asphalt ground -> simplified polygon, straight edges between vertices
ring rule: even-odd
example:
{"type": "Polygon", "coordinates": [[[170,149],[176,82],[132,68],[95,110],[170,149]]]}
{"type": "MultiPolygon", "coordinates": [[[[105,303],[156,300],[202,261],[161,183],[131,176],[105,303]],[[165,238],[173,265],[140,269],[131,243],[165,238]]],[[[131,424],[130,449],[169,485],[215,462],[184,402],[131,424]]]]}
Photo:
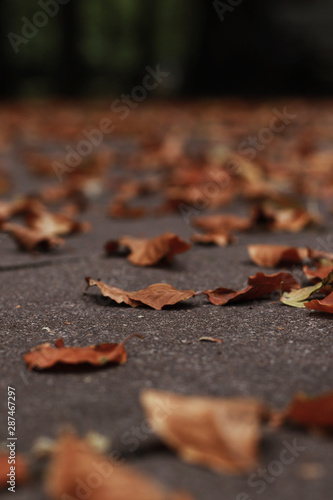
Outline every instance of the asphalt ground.
{"type": "MultiPolygon", "coordinates": [[[[135,308],[106,304],[93,289],[83,296],[86,275],[125,289],[136,290],[157,282],[167,282],[179,288],[207,289],[220,286],[240,288],[246,284],[248,276],[264,269],[249,262],[246,245],[256,243],[288,244],[318,248],[332,235],[333,223],[323,230],[313,229],[297,234],[272,234],[256,232],[239,235],[237,243],[226,248],[193,246],[190,251],[175,258],[174,265],[139,269],[122,257],[104,257],[103,250],[104,241],[124,234],[154,236],[166,231],[172,231],[187,239],[193,231],[180,215],[155,218],[149,217],[134,221],[116,221],[105,217],[106,199],[93,202],[83,218],[93,224],[92,232],[68,238],[66,247],[56,252],[37,256],[18,251],[9,236],[0,233],[1,322],[0,337],[2,441],[6,440],[7,385],[15,387],[17,392],[16,413],[18,451],[28,452],[37,438],[44,436],[55,439],[63,426],[70,424],[82,435],[94,431],[111,438],[113,450],[119,451],[124,459],[172,488],[189,490],[197,500],[327,500],[332,497],[333,477],[333,443],[331,438],[292,429],[264,432],[260,466],[266,470],[266,480],[250,475],[239,476],[219,475],[200,467],[185,464],[147,431],[136,432],[146,420],[138,400],[141,389],[154,388],[189,395],[258,397],[272,407],[284,408],[296,392],[301,391],[314,395],[333,389],[332,350],[332,315],[289,308],[281,304],[278,297],[222,307],[214,306],[204,297],[193,298],[183,304],[157,311],[144,307],[135,308]],[[81,346],[103,342],[119,342],[132,333],[140,333],[144,339],[133,338],[127,345],[128,363],[122,366],[109,366],[99,369],[58,368],[43,372],[28,371],[21,354],[40,343],[51,342],[62,335],[67,345],[81,346]],[[279,461],[280,452],[296,440],[301,449],[291,464],[274,469],[273,462],[279,461]],[[198,342],[201,336],[213,336],[223,340],[222,344],[198,342]]],[[[19,500],[38,500],[46,498],[39,483],[16,489],[15,498],[19,500]]],[[[29,192],[37,185],[37,180],[20,174],[18,178],[19,190],[29,192]]],[[[3,492],[3,499],[12,498],[12,494],[3,492]]]]}

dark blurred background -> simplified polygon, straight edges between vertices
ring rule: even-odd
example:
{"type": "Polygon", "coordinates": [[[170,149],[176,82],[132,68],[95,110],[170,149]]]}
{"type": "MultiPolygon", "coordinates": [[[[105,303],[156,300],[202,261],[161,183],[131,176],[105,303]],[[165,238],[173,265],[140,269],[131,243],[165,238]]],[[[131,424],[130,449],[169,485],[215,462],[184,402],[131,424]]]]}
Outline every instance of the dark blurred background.
{"type": "Polygon", "coordinates": [[[330,95],[333,90],[333,0],[327,0],[183,0],[0,0],[0,63],[1,67],[0,90],[2,98],[59,95],[78,97],[88,96],[101,97],[121,93],[140,83],[148,65],[155,68],[157,64],[172,75],[155,91],[157,95],[167,97],[234,95],[252,96],[263,95],[330,95]]]}

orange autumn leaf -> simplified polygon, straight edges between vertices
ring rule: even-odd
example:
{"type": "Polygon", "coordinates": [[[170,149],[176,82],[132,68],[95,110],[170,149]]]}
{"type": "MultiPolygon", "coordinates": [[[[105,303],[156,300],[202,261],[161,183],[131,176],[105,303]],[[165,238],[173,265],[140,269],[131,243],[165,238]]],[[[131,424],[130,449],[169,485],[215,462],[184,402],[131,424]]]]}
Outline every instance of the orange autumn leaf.
{"type": "Polygon", "coordinates": [[[207,290],[202,293],[207,295],[211,303],[215,305],[223,305],[234,302],[254,300],[269,294],[276,290],[286,291],[299,288],[299,284],[295,278],[290,273],[282,272],[271,275],[267,275],[259,271],[255,276],[248,277],[249,286],[242,290],[238,291],[222,287],[217,288],[213,290],[207,290]]]}
{"type": "Polygon", "coordinates": [[[108,215],[114,218],[136,219],[143,217],[147,214],[147,210],[143,207],[131,207],[126,204],[125,201],[119,200],[121,201],[115,200],[110,203],[108,210],[108,215]]]}
{"type": "Polygon", "coordinates": [[[85,222],[80,222],[76,221],[69,215],[62,213],[52,213],[46,210],[42,204],[36,204],[33,209],[28,212],[26,216],[26,223],[28,227],[35,230],[51,236],[60,236],[78,233],[82,232],[86,232],[90,230],[90,224],[85,222]]]}
{"type": "Polygon", "coordinates": [[[40,370],[47,369],[57,364],[63,364],[76,365],[86,363],[95,366],[102,366],[108,363],[123,364],[127,362],[127,354],[125,350],[125,342],[133,336],[126,338],[121,344],[113,343],[104,343],[97,345],[82,347],[65,347],[62,337],[56,341],[54,347],[49,343],[41,344],[33,348],[27,353],[22,356],[30,369],[36,369],[40,370]]]}
{"type": "Polygon", "coordinates": [[[0,222],[6,221],[14,216],[23,214],[27,212],[36,202],[36,200],[32,198],[22,197],[7,202],[3,201],[0,202],[0,222]]]}
{"type": "Polygon", "coordinates": [[[270,200],[270,202],[263,203],[254,209],[252,217],[254,224],[258,223],[265,226],[268,230],[275,231],[279,231],[298,232],[313,223],[319,223],[319,219],[314,217],[304,209],[299,207],[286,207],[273,204],[270,200]]]}
{"type": "Polygon", "coordinates": [[[287,266],[298,264],[302,264],[303,260],[308,259],[315,261],[323,259],[333,260],[333,254],[328,252],[304,247],[293,247],[285,245],[257,244],[248,245],[248,252],[251,259],[258,265],[266,267],[287,266]]]}
{"type": "MultiPolygon", "coordinates": [[[[15,482],[20,485],[30,480],[30,474],[28,469],[28,465],[24,456],[20,454],[16,454],[15,459],[15,482]]],[[[8,463],[9,452],[0,452],[0,489],[10,487],[10,485],[6,482],[10,480],[10,477],[6,475],[11,473],[11,464],[8,463]]]]}
{"type": "Polygon", "coordinates": [[[147,305],[152,308],[160,311],[164,306],[177,304],[178,302],[187,300],[197,293],[193,290],[178,290],[169,284],[163,283],[159,283],[153,284],[144,289],[137,291],[128,291],[128,292],[118,288],[110,286],[100,281],[96,281],[87,276],[86,280],[88,284],[88,287],[97,285],[104,297],[107,297],[117,302],[118,304],[125,303],[132,307],[136,307],[142,305],[147,305]]]}
{"type": "Polygon", "coordinates": [[[152,266],[164,260],[167,262],[171,262],[175,254],[186,252],[191,246],[174,233],[165,233],[152,239],[136,238],[129,236],[123,236],[118,242],[112,241],[107,242],[104,249],[109,253],[113,253],[118,247],[118,245],[128,248],[130,250],[130,254],[128,260],[132,263],[139,266],[152,266]]]}
{"type": "Polygon", "coordinates": [[[41,251],[45,251],[50,250],[59,246],[63,245],[64,241],[60,238],[42,232],[38,230],[28,228],[17,224],[11,223],[5,223],[1,225],[1,229],[5,232],[8,233],[17,244],[20,249],[30,251],[37,250],[41,251]]]}
{"type": "Polygon", "coordinates": [[[86,498],[91,500],[194,500],[189,495],[180,493],[170,493],[163,486],[137,471],[136,469],[99,453],[86,440],[78,438],[75,434],[65,434],[57,441],[52,453],[45,481],[45,489],[49,498],[53,500],[59,500],[67,498],[72,500],[86,498]]]}
{"type": "Polygon", "coordinates": [[[266,267],[275,267],[281,265],[288,265],[299,264],[309,256],[309,249],[302,247],[292,247],[284,245],[257,244],[248,246],[248,252],[251,259],[258,265],[266,267]]]}
{"type": "Polygon", "coordinates": [[[326,297],[320,300],[316,299],[308,301],[310,302],[305,302],[305,306],[307,309],[311,309],[320,311],[328,313],[333,313],[333,292],[326,297]]]}
{"type": "Polygon", "coordinates": [[[250,229],[252,225],[252,222],[250,218],[241,217],[233,214],[214,214],[216,215],[203,216],[194,218],[192,222],[194,226],[195,226],[207,232],[218,232],[241,231],[246,231],[250,229]]]}
{"type": "Polygon", "coordinates": [[[141,402],[155,432],[167,445],[176,450],[182,459],[188,462],[205,466],[219,472],[242,473],[252,470],[257,465],[260,439],[260,423],[267,417],[268,413],[262,403],[254,399],[240,398],[224,398],[190,397],[154,390],[146,390],[141,393],[141,402]],[[155,410],[160,407],[164,410],[162,416],[155,410]]]}
{"type": "Polygon", "coordinates": [[[303,266],[303,271],[306,277],[313,282],[321,281],[325,279],[329,274],[329,273],[333,271],[333,262],[331,261],[319,261],[316,268],[312,269],[308,266],[303,266]]]}
{"type": "Polygon", "coordinates": [[[298,393],[294,398],[287,409],[282,413],[282,421],[290,421],[302,427],[324,429],[322,430],[333,431],[333,393],[322,394],[316,397],[309,397],[302,393],[298,393]]]}
{"type": "Polygon", "coordinates": [[[210,244],[214,244],[218,246],[225,246],[235,241],[235,237],[229,233],[220,231],[221,232],[210,232],[205,234],[201,234],[197,233],[191,236],[191,241],[195,243],[208,245],[210,244]]]}

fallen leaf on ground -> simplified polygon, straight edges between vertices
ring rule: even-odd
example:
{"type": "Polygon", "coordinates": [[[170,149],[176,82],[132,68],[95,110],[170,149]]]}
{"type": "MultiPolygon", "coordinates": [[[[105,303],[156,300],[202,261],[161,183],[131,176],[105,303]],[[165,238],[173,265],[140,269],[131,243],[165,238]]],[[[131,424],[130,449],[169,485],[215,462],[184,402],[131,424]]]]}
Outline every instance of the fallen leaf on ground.
{"type": "MultiPolygon", "coordinates": [[[[318,292],[327,293],[332,293],[333,277],[333,271],[328,276],[318,283],[312,286],[305,287],[298,290],[292,290],[291,292],[285,293],[280,298],[281,302],[287,305],[294,307],[302,308],[306,307],[311,309],[325,310],[319,307],[326,307],[329,309],[331,299],[329,299],[327,303],[322,306],[320,302],[324,301],[310,300],[312,295],[318,292]],[[312,306],[308,307],[309,302],[312,306]]],[[[330,295],[324,300],[328,299],[330,295]]],[[[326,312],[330,312],[329,310],[326,312]]]]}
{"type": "Polygon", "coordinates": [[[128,206],[125,202],[121,201],[112,201],[108,209],[108,215],[114,218],[120,218],[135,219],[143,217],[147,214],[147,210],[143,207],[132,207],[128,206]]]}
{"type": "Polygon", "coordinates": [[[117,302],[118,304],[125,303],[132,307],[136,307],[142,305],[147,305],[159,311],[163,306],[177,304],[178,302],[187,300],[197,293],[193,290],[178,290],[171,285],[170,284],[160,283],[153,284],[144,289],[137,291],[128,291],[128,292],[118,288],[110,286],[100,281],[96,281],[89,277],[85,278],[88,284],[88,287],[97,285],[104,297],[107,297],[117,302]]]}
{"type": "Polygon", "coordinates": [[[17,224],[9,223],[4,223],[1,227],[2,230],[10,235],[20,248],[21,249],[29,251],[37,250],[42,251],[50,250],[63,244],[65,242],[60,238],[41,232],[41,231],[24,227],[17,224]]]}
{"type": "Polygon", "coordinates": [[[219,472],[244,473],[253,469],[257,465],[260,437],[260,423],[267,417],[268,413],[262,403],[254,399],[238,398],[222,398],[190,397],[154,390],[146,390],[141,393],[141,402],[148,417],[151,421],[152,429],[167,445],[176,450],[179,455],[186,461],[208,467],[219,472]],[[163,408],[163,416],[156,412],[157,408],[163,408]]]}
{"type": "Polygon", "coordinates": [[[229,233],[225,232],[209,232],[211,233],[202,234],[196,233],[191,236],[191,241],[195,243],[202,244],[207,244],[205,245],[214,244],[220,246],[225,246],[235,241],[235,237],[229,233]]]}
{"type": "Polygon", "coordinates": [[[303,208],[299,207],[283,207],[269,201],[262,204],[255,208],[252,218],[254,224],[260,224],[265,226],[268,230],[275,231],[279,231],[298,232],[311,224],[318,223],[320,222],[319,218],[313,216],[303,208]]]}
{"type": "Polygon", "coordinates": [[[52,500],[89,498],[91,500],[193,500],[190,495],[179,493],[170,493],[161,485],[142,474],[134,468],[101,454],[92,447],[87,440],[81,439],[73,434],[65,434],[57,441],[53,450],[45,481],[45,489],[48,495],[52,500]]]}
{"type": "Polygon", "coordinates": [[[322,287],[322,282],[312,286],[304,287],[298,290],[294,290],[290,292],[283,294],[280,299],[283,304],[294,307],[303,308],[305,307],[305,303],[310,297],[313,293],[319,292],[322,287]]]}
{"type": "Polygon", "coordinates": [[[286,265],[301,264],[303,260],[309,257],[309,249],[301,247],[293,247],[282,245],[258,244],[256,245],[248,245],[248,251],[249,255],[253,262],[260,266],[269,267],[275,267],[281,265],[286,265]]]}
{"type": "Polygon", "coordinates": [[[102,366],[108,363],[124,364],[127,360],[127,354],[125,350],[125,342],[134,336],[140,337],[138,335],[132,335],[119,344],[115,343],[105,343],[83,347],[66,347],[62,338],[55,341],[54,347],[49,343],[40,344],[32,349],[27,353],[22,356],[30,369],[36,369],[41,370],[49,368],[59,363],[64,364],[74,365],[86,363],[96,366],[102,366]]]}
{"type": "Polygon", "coordinates": [[[199,341],[204,341],[216,343],[222,343],[223,341],[223,340],[207,336],[204,336],[200,338],[199,337],[199,341]]]}
{"type": "Polygon", "coordinates": [[[55,236],[60,236],[67,235],[89,231],[91,227],[89,223],[75,221],[71,216],[60,213],[52,213],[46,210],[44,206],[41,204],[35,206],[34,210],[30,210],[26,216],[26,222],[27,226],[46,235],[55,236]]]}
{"type": "Polygon", "coordinates": [[[321,300],[315,299],[304,304],[307,309],[311,309],[325,312],[329,313],[333,313],[333,292],[328,295],[328,296],[321,300]]]}
{"type": "Polygon", "coordinates": [[[214,214],[216,215],[203,216],[194,218],[192,222],[193,225],[207,232],[221,232],[242,231],[246,231],[251,228],[252,222],[250,218],[241,217],[233,214],[214,214]]]}
{"type": "Polygon", "coordinates": [[[316,397],[309,397],[302,393],[298,393],[294,398],[287,409],[283,413],[283,421],[290,421],[300,426],[310,428],[316,428],[329,431],[333,431],[333,393],[322,394],[316,397]]]}
{"type": "Polygon", "coordinates": [[[105,248],[108,253],[113,253],[120,246],[126,247],[130,250],[130,254],[128,260],[132,263],[139,266],[152,266],[164,260],[167,262],[171,262],[175,254],[186,252],[191,246],[174,233],[165,233],[152,239],[137,238],[126,236],[120,238],[118,242],[110,241],[106,243],[105,248]]]}
{"type": "Polygon", "coordinates": [[[226,288],[220,287],[213,290],[207,290],[202,293],[207,295],[211,303],[215,305],[223,305],[232,302],[255,300],[271,293],[274,291],[279,290],[284,291],[299,288],[299,284],[295,278],[290,273],[284,272],[268,275],[260,272],[253,276],[249,277],[248,280],[249,286],[242,290],[238,291],[226,288]]]}
{"type": "Polygon", "coordinates": [[[313,282],[320,281],[324,279],[328,276],[329,273],[333,271],[333,261],[321,260],[317,263],[317,268],[312,269],[308,266],[303,266],[303,271],[306,277],[313,282]]]}
{"type": "MultiPolygon", "coordinates": [[[[28,466],[24,457],[20,454],[16,454],[15,459],[15,481],[18,485],[29,481],[30,477],[28,466]]],[[[3,452],[0,453],[0,488],[9,488],[11,485],[6,482],[10,480],[10,476],[6,475],[11,473],[11,469],[10,468],[12,464],[8,464],[9,455],[9,451],[5,453],[3,452]]]]}

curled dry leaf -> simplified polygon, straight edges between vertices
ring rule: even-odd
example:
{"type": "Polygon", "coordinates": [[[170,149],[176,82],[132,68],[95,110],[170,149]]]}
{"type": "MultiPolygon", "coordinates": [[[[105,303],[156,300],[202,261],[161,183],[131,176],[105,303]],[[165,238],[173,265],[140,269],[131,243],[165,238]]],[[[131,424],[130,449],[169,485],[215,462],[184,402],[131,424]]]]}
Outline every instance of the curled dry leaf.
{"type": "Polygon", "coordinates": [[[322,259],[333,259],[333,254],[326,252],[303,247],[292,247],[284,245],[257,244],[248,246],[248,252],[251,259],[258,265],[266,267],[287,266],[298,264],[302,264],[305,259],[311,259],[315,261],[322,259]]]}
{"type": "Polygon", "coordinates": [[[238,291],[222,287],[212,290],[202,292],[207,295],[211,303],[215,305],[222,305],[233,302],[255,300],[271,293],[277,290],[282,290],[280,291],[295,289],[299,289],[299,284],[295,278],[290,273],[284,272],[268,275],[260,272],[253,276],[249,277],[248,280],[249,286],[242,290],[238,291]]]}
{"type": "Polygon", "coordinates": [[[324,260],[320,260],[317,264],[316,268],[312,269],[308,266],[303,266],[303,271],[306,277],[314,283],[318,281],[320,281],[326,278],[329,274],[329,273],[333,271],[333,261],[324,260]]]}
{"type": "MultiPolygon", "coordinates": [[[[15,461],[15,481],[18,485],[26,482],[30,480],[30,475],[27,462],[24,456],[20,454],[16,454],[15,461]]],[[[8,462],[9,453],[0,452],[0,489],[12,486],[6,482],[11,480],[9,475],[11,471],[11,466],[8,462]]]]}
{"type": "Polygon", "coordinates": [[[312,286],[304,287],[298,290],[294,290],[290,292],[283,294],[280,299],[282,303],[293,307],[304,308],[305,306],[305,300],[306,302],[313,293],[319,292],[322,287],[322,282],[312,286]]]}
{"type": "Polygon", "coordinates": [[[255,208],[253,214],[253,222],[263,224],[268,230],[275,231],[279,231],[298,232],[311,224],[318,223],[320,222],[319,218],[313,216],[303,208],[299,207],[286,207],[280,206],[269,201],[262,204],[255,208]]]}
{"type": "Polygon", "coordinates": [[[64,241],[60,238],[42,232],[38,230],[27,228],[23,226],[17,224],[9,223],[5,223],[1,225],[1,229],[9,234],[17,244],[20,249],[30,251],[36,250],[43,251],[47,251],[64,244],[64,241]]]}
{"type": "Polygon", "coordinates": [[[52,500],[89,498],[91,500],[193,500],[191,496],[184,493],[172,494],[167,491],[160,485],[133,468],[99,453],[86,440],[80,439],[74,434],[65,434],[57,441],[52,454],[45,481],[45,488],[48,495],[52,500]],[[89,484],[89,477],[97,478],[89,484]]]}
{"type": "MultiPolygon", "coordinates": [[[[329,299],[330,295],[323,300],[328,299],[328,302],[322,306],[320,303],[324,301],[310,300],[311,296],[318,292],[327,293],[332,293],[333,275],[331,271],[325,279],[316,284],[312,286],[305,287],[298,290],[293,290],[287,293],[284,293],[280,299],[283,304],[295,307],[302,308],[306,307],[311,309],[325,310],[319,308],[326,307],[329,309],[331,299],[329,299]],[[307,305],[311,303],[310,307],[307,305]]],[[[327,312],[331,312],[328,309],[327,312]]]]}
{"type": "Polygon", "coordinates": [[[189,397],[153,390],[146,390],[141,393],[141,402],[147,415],[151,420],[153,429],[166,444],[175,450],[186,461],[208,467],[219,472],[244,473],[254,468],[257,463],[260,438],[260,424],[268,415],[266,408],[258,401],[254,399],[238,398],[223,398],[189,397]],[[163,408],[163,415],[157,417],[156,408],[163,408]]]}
{"type": "Polygon", "coordinates": [[[20,198],[10,201],[6,202],[2,201],[0,203],[0,222],[6,221],[12,217],[19,214],[25,213],[25,212],[35,200],[28,198],[20,198]]]}
{"type": "Polygon", "coordinates": [[[57,340],[54,347],[49,343],[40,344],[32,349],[27,353],[22,356],[30,369],[36,369],[41,370],[49,368],[59,363],[64,364],[75,365],[85,363],[95,366],[102,366],[108,363],[123,364],[127,362],[127,354],[125,350],[125,343],[128,339],[138,335],[132,335],[119,344],[115,343],[104,343],[97,345],[82,347],[65,347],[62,337],[57,340]]]}
{"type": "Polygon", "coordinates": [[[110,203],[108,210],[108,215],[114,218],[136,219],[143,217],[147,214],[147,210],[143,207],[131,207],[127,205],[125,201],[121,200],[115,200],[110,203]]]}
{"type": "Polygon", "coordinates": [[[214,215],[196,217],[192,222],[194,226],[199,228],[207,232],[220,232],[241,231],[246,231],[250,229],[252,225],[252,222],[250,218],[241,217],[233,214],[216,214],[214,215]]]}
{"type": "Polygon", "coordinates": [[[223,343],[223,340],[207,336],[204,336],[200,338],[199,337],[199,341],[218,343],[223,343]]]}
{"type": "Polygon", "coordinates": [[[30,210],[26,216],[26,223],[30,228],[50,236],[60,236],[89,231],[91,227],[89,223],[76,221],[69,215],[60,213],[56,214],[47,211],[42,204],[40,204],[35,206],[33,210],[30,210]]]}
{"type": "Polygon", "coordinates": [[[225,232],[210,232],[205,234],[201,234],[197,233],[191,236],[191,241],[195,243],[208,245],[210,244],[214,244],[218,246],[225,246],[236,241],[235,237],[229,233],[225,232]]]}
{"type": "Polygon", "coordinates": [[[256,244],[258,245],[248,245],[248,251],[249,255],[253,262],[260,266],[269,267],[275,267],[281,265],[286,265],[301,264],[303,260],[309,257],[309,249],[301,247],[299,248],[282,245],[256,244]]]}
{"type": "Polygon", "coordinates": [[[107,242],[104,249],[109,253],[114,253],[117,249],[119,245],[127,248],[131,251],[128,260],[132,263],[139,266],[152,266],[164,260],[167,262],[171,262],[175,254],[186,252],[191,246],[174,233],[165,233],[152,239],[135,238],[130,236],[121,237],[118,242],[112,241],[107,242]]]}
{"type": "Polygon", "coordinates": [[[283,421],[290,421],[300,426],[310,428],[316,428],[328,431],[333,431],[333,393],[328,393],[311,398],[302,393],[298,393],[283,414],[283,421]]]}
{"type": "Polygon", "coordinates": [[[333,313],[333,292],[328,295],[328,296],[321,300],[316,299],[305,303],[305,308],[310,309],[321,311],[328,313],[333,313]]]}
{"type": "Polygon", "coordinates": [[[147,305],[152,308],[158,310],[167,305],[173,305],[181,301],[187,300],[196,294],[194,290],[178,290],[169,284],[161,283],[153,284],[144,289],[137,291],[128,291],[128,292],[118,288],[110,286],[100,281],[96,281],[87,276],[86,280],[88,284],[88,287],[97,285],[104,297],[108,297],[118,303],[126,303],[132,307],[136,307],[142,305],[147,305]]]}

